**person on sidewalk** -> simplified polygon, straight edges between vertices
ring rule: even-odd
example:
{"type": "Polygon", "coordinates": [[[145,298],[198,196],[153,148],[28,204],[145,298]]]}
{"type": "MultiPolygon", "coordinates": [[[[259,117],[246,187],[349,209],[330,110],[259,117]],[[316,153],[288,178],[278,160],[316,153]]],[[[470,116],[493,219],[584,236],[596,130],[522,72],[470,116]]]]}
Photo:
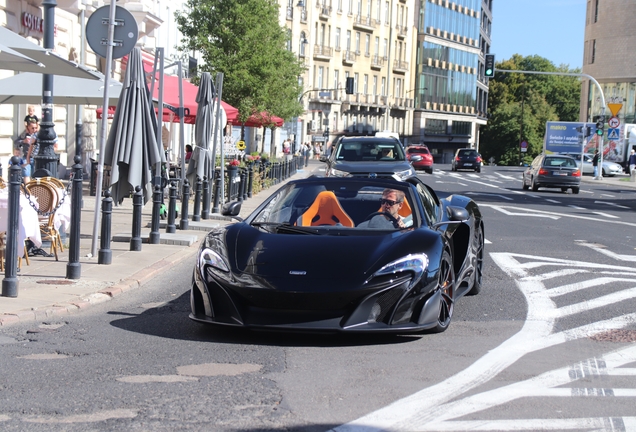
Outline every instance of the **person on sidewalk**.
{"type": "Polygon", "coordinates": [[[598,165],[600,156],[598,150],[595,150],[595,152],[592,160],[593,170],[593,175],[594,179],[598,179],[599,172],[598,165]]]}
{"type": "Polygon", "coordinates": [[[636,176],[636,150],[632,149],[630,153],[630,155],[628,161],[629,172],[630,176],[636,176]]]}

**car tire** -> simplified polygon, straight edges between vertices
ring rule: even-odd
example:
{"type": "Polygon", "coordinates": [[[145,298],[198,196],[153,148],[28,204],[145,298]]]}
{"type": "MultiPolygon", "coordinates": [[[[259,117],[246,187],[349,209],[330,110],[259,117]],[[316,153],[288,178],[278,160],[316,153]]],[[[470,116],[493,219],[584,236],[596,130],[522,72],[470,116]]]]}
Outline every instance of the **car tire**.
{"type": "Polygon", "coordinates": [[[454,309],[455,279],[451,256],[448,250],[445,250],[440,261],[438,280],[438,285],[435,291],[441,294],[440,299],[438,319],[437,325],[429,330],[430,333],[441,333],[448,329],[451,321],[454,309]]]}
{"type": "Polygon", "coordinates": [[[524,175],[522,178],[522,189],[524,190],[528,190],[529,188],[530,187],[526,184],[526,180],[524,175]]]}
{"type": "Polygon", "coordinates": [[[535,182],[533,177],[532,179],[531,182],[531,187],[534,192],[538,191],[539,187],[535,182]]]}
{"type": "Polygon", "coordinates": [[[483,275],[484,246],[484,234],[482,228],[478,226],[472,246],[475,259],[473,266],[474,270],[473,284],[471,288],[467,293],[467,295],[476,295],[480,293],[482,287],[483,275]]]}
{"type": "Polygon", "coordinates": [[[572,187],[572,193],[575,194],[579,194],[579,192],[580,188],[578,187],[572,187]]]}
{"type": "Polygon", "coordinates": [[[433,168],[431,168],[425,172],[429,173],[427,174],[433,174],[433,168]]]}
{"type": "Polygon", "coordinates": [[[562,187],[561,190],[562,192],[567,193],[568,189],[567,187],[562,187]]]}

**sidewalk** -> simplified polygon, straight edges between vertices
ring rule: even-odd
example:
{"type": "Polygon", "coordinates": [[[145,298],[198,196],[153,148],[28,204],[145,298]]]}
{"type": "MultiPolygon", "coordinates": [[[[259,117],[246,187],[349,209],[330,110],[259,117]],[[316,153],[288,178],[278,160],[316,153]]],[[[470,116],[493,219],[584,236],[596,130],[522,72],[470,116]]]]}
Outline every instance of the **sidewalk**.
{"type": "MultiPolygon", "coordinates": [[[[81,278],[76,280],[65,279],[68,260],[68,235],[64,252],[59,254],[59,259],[40,257],[29,257],[30,266],[22,259],[22,267],[18,274],[19,284],[17,297],[13,298],[0,296],[0,327],[22,322],[47,319],[51,317],[68,315],[110,299],[125,292],[139,287],[175,264],[184,260],[193,260],[201,240],[211,228],[230,223],[231,219],[218,215],[212,215],[213,219],[193,223],[190,216],[189,230],[178,230],[180,218],[175,221],[177,228],[176,234],[165,234],[165,220],[160,231],[162,244],[154,245],[143,242],[141,251],[131,252],[129,243],[132,227],[132,199],[125,199],[121,205],[113,207],[111,233],[112,265],[99,265],[96,257],[90,258],[95,205],[95,197],[84,196],[81,218],[80,252],[81,278]]],[[[306,177],[313,170],[323,165],[318,161],[310,160],[307,168],[300,170],[292,177],[243,201],[240,216],[245,217],[281,186],[291,180],[306,177]]],[[[142,210],[142,238],[149,236],[152,207],[150,201],[142,210]]],[[[192,202],[188,210],[192,215],[192,202]]]]}
{"type": "Polygon", "coordinates": [[[632,180],[628,174],[622,174],[611,177],[603,177],[602,179],[596,180],[593,176],[587,175],[582,176],[582,183],[593,183],[601,185],[605,184],[609,186],[623,188],[636,189],[636,181],[630,181],[632,180]]]}

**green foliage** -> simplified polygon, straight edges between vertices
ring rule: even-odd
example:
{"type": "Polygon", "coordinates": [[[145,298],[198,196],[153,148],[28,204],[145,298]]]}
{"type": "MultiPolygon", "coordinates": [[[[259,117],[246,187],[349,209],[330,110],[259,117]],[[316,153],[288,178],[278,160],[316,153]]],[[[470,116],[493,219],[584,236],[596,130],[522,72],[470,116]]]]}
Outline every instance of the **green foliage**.
{"type": "MultiPolygon", "coordinates": [[[[489,102],[488,109],[490,116],[487,126],[481,129],[480,142],[480,150],[486,161],[492,156],[498,165],[517,165],[521,162],[529,162],[542,151],[546,121],[578,121],[581,88],[580,79],[572,76],[540,75],[498,72],[495,78],[489,81],[489,102]],[[524,154],[519,152],[520,140],[528,141],[528,151],[524,154]]],[[[512,58],[498,63],[496,70],[517,70],[574,73],[580,73],[579,69],[570,70],[565,64],[557,68],[548,60],[537,55],[524,57],[516,54],[512,58]]]]}
{"type": "Polygon", "coordinates": [[[197,51],[201,53],[204,61],[201,70],[213,73],[220,72],[224,74],[223,99],[239,109],[239,120],[246,121],[252,114],[266,111],[273,115],[288,119],[301,113],[302,107],[297,100],[301,90],[297,80],[303,71],[303,67],[294,54],[286,48],[288,40],[287,30],[278,23],[279,7],[277,2],[270,0],[229,0],[221,2],[210,0],[187,0],[185,11],[175,13],[177,23],[183,37],[179,48],[184,51],[197,51]]]}

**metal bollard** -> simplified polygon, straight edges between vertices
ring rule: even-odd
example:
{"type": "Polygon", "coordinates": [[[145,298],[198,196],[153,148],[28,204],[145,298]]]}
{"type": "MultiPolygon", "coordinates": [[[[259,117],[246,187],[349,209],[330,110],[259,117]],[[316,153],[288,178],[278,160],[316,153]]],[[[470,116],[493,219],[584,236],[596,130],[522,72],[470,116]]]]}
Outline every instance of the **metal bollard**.
{"type": "Polygon", "coordinates": [[[21,174],[20,159],[14,155],[11,159],[11,165],[9,169],[8,213],[5,256],[5,276],[2,282],[2,296],[9,297],[18,297],[18,291],[19,283],[17,275],[18,233],[19,229],[18,225],[20,216],[19,214],[20,206],[19,200],[20,196],[21,174]]]}
{"type": "Polygon", "coordinates": [[[192,221],[200,221],[201,217],[200,213],[201,205],[202,183],[201,179],[197,176],[195,188],[194,205],[193,212],[192,221]]]}
{"type": "Polygon", "coordinates": [[[209,218],[210,208],[210,204],[209,181],[207,177],[208,176],[204,176],[202,186],[203,190],[203,194],[202,198],[203,202],[201,213],[201,218],[205,220],[209,218]]]}
{"type": "Polygon", "coordinates": [[[81,164],[81,156],[77,153],[74,158],[72,186],[71,191],[71,210],[70,231],[69,260],[66,269],[66,279],[80,279],[81,275],[81,265],[79,261],[80,253],[80,233],[81,215],[82,199],[83,167],[81,164]]]}
{"type": "Polygon", "coordinates": [[[188,210],[189,205],[190,187],[189,182],[186,178],[183,183],[182,192],[182,198],[180,228],[181,230],[185,230],[189,229],[189,208],[188,210]]]}
{"type": "Polygon", "coordinates": [[[243,201],[244,199],[245,185],[246,187],[245,182],[246,178],[243,170],[241,168],[239,175],[239,180],[238,195],[237,197],[238,201],[243,201]]]}
{"type": "Polygon", "coordinates": [[[170,183],[169,193],[168,215],[166,229],[166,233],[175,233],[176,231],[175,219],[177,194],[176,193],[177,189],[174,181],[170,183]]]}
{"type": "Polygon", "coordinates": [[[214,198],[213,213],[219,213],[220,197],[222,192],[220,192],[221,186],[221,179],[222,178],[218,177],[215,180],[215,186],[214,184],[215,191],[214,198]]]}
{"type": "Polygon", "coordinates": [[[101,224],[100,247],[98,254],[98,264],[110,265],[112,262],[112,250],[110,249],[111,233],[112,207],[113,202],[110,191],[107,190],[103,192],[104,197],[102,200],[102,220],[101,224]]]}
{"type": "Polygon", "coordinates": [[[248,179],[247,186],[248,184],[247,193],[247,198],[251,198],[253,194],[253,176],[254,172],[253,167],[251,164],[248,168],[248,179]]]}
{"type": "Polygon", "coordinates": [[[157,184],[154,186],[153,197],[153,204],[151,220],[151,230],[149,234],[149,244],[160,244],[160,212],[162,201],[162,191],[161,186],[157,184]]]}
{"type": "Polygon", "coordinates": [[[130,251],[142,251],[141,226],[141,221],[143,202],[143,196],[140,186],[136,186],[135,191],[133,195],[133,213],[132,230],[132,234],[130,242],[130,251]]]}

